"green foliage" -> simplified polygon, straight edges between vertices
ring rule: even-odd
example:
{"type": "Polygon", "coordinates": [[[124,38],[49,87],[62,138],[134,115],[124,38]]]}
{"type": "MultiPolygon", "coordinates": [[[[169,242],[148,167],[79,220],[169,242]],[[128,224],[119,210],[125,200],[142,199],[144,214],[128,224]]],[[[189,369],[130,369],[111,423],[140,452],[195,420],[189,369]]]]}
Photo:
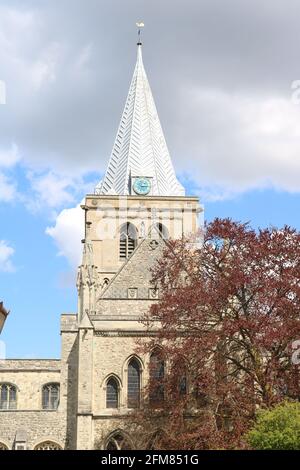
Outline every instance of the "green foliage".
{"type": "Polygon", "coordinates": [[[252,448],[259,450],[300,450],[300,402],[284,402],[270,410],[266,410],[258,412],[257,420],[252,430],[249,431],[247,435],[247,439],[252,448]]]}

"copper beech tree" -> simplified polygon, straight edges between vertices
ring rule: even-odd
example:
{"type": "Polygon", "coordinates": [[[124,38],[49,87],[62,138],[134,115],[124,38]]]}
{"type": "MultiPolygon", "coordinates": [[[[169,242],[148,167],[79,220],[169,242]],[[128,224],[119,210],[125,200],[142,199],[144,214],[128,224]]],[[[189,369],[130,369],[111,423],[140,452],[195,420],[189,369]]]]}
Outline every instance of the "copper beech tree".
{"type": "Polygon", "coordinates": [[[137,426],[140,441],[144,438],[143,446],[168,449],[237,448],[243,446],[243,435],[251,423],[258,408],[268,407],[287,398],[299,399],[299,385],[298,366],[292,362],[293,343],[300,338],[300,233],[288,227],[279,230],[271,228],[255,231],[249,225],[234,222],[229,219],[217,219],[205,226],[201,246],[197,247],[192,240],[171,241],[167,243],[164,255],[153,272],[153,282],[159,288],[160,299],[152,308],[148,318],[149,328],[153,328],[153,317],[160,326],[157,335],[143,344],[142,348],[150,354],[150,381],[142,410],[133,414],[132,419],[137,426]]]}

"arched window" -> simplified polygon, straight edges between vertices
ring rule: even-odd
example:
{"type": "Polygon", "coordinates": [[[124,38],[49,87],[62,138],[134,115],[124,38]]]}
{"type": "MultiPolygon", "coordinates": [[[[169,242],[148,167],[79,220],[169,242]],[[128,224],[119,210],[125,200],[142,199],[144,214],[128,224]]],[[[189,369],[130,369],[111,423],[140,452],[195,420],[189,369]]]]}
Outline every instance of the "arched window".
{"type": "Polygon", "coordinates": [[[0,383],[0,410],[9,410],[16,409],[17,405],[17,390],[15,386],[11,384],[7,383],[0,383]]]}
{"type": "Polygon", "coordinates": [[[137,241],[137,231],[134,225],[130,223],[127,223],[123,224],[120,230],[120,237],[119,252],[120,260],[124,260],[128,258],[133,252],[136,247],[137,241]]]}
{"type": "Polygon", "coordinates": [[[62,447],[58,444],[52,441],[46,441],[42,442],[36,446],[35,446],[34,450],[43,451],[49,451],[54,450],[54,451],[58,450],[62,450],[62,447]]]}
{"type": "Polygon", "coordinates": [[[132,450],[132,446],[128,439],[122,433],[117,431],[117,432],[111,435],[106,444],[105,449],[110,451],[131,450],[132,450]]]}
{"type": "Polygon", "coordinates": [[[187,370],[188,370],[185,358],[181,356],[180,355],[172,364],[172,369],[171,371],[174,385],[176,385],[177,393],[182,398],[187,395],[188,389],[187,370]]]}
{"type": "Polygon", "coordinates": [[[60,389],[60,385],[57,383],[50,383],[45,385],[44,385],[42,389],[42,409],[47,410],[56,410],[58,407],[59,403],[60,389]]]}
{"type": "Polygon", "coordinates": [[[109,408],[118,408],[119,404],[119,388],[117,380],[115,378],[111,377],[107,382],[106,389],[106,407],[109,408]]]}
{"type": "Polygon", "coordinates": [[[5,444],[0,442],[0,451],[4,450],[8,450],[8,448],[5,444]]]}
{"type": "Polygon", "coordinates": [[[132,358],[129,363],[128,366],[128,408],[138,408],[140,404],[140,384],[141,380],[140,379],[141,375],[140,364],[136,358],[132,358]]]}
{"type": "Polygon", "coordinates": [[[185,396],[187,393],[187,379],[186,374],[182,374],[179,378],[179,382],[178,386],[179,390],[179,394],[182,396],[185,396]]]}
{"type": "Polygon", "coordinates": [[[150,403],[157,405],[164,400],[164,385],[165,363],[161,349],[157,349],[152,352],[150,359],[150,403]]]}
{"type": "Polygon", "coordinates": [[[151,238],[161,238],[166,240],[169,239],[169,233],[167,228],[161,223],[155,223],[151,228],[151,238]]]}

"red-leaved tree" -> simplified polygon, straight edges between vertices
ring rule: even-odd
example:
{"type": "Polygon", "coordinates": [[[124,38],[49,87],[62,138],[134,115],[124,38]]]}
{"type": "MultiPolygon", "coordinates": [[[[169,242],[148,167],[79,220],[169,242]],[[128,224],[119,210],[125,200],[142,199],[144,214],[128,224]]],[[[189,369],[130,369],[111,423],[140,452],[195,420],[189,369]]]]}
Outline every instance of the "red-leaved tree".
{"type": "Polygon", "coordinates": [[[167,242],[164,254],[153,272],[153,282],[159,289],[160,299],[152,308],[149,316],[145,319],[150,329],[154,329],[153,320],[160,326],[157,334],[141,346],[150,354],[156,351],[143,408],[132,416],[141,437],[144,428],[146,439],[143,444],[154,448],[183,449],[236,448],[243,446],[243,434],[251,422],[258,407],[268,407],[287,398],[295,399],[299,397],[299,384],[298,367],[291,360],[293,342],[300,338],[300,233],[288,227],[255,231],[247,224],[236,223],[228,219],[217,219],[205,226],[202,245],[198,248],[191,239],[167,242]]]}

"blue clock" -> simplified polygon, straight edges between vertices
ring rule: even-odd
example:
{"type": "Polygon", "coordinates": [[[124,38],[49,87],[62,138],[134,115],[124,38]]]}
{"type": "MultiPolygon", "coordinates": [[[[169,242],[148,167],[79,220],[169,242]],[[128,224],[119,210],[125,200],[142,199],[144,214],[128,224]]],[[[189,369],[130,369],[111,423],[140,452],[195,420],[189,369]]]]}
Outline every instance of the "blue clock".
{"type": "Polygon", "coordinates": [[[141,195],[148,195],[151,189],[151,183],[149,179],[147,178],[141,177],[134,180],[133,189],[136,194],[141,195]]]}

